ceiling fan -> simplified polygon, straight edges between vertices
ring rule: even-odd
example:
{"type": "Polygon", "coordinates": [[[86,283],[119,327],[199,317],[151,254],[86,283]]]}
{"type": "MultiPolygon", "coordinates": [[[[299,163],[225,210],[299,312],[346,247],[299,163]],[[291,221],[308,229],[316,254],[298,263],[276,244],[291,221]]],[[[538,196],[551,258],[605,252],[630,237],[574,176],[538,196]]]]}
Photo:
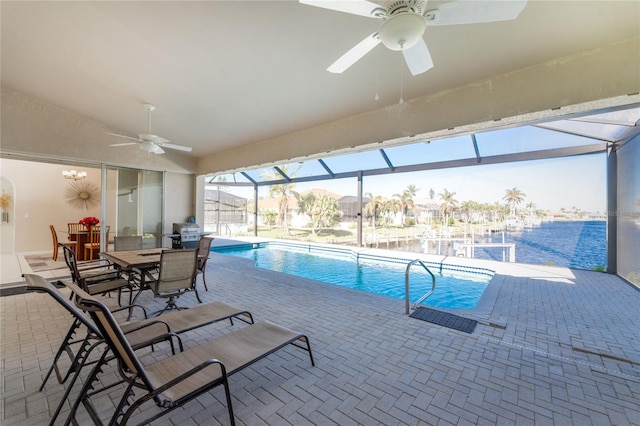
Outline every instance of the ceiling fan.
{"type": "Polygon", "coordinates": [[[191,147],[184,146],[170,143],[170,141],[166,139],[151,133],[151,112],[155,110],[156,106],[149,104],[143,105],[148,112],[148,133],[144,134],[139,134],[137,138],[125,135],[112,133],[106,133],[113,136],[131,140],[135,142],[128,142],[116,144],[112,144],[109,146],[123,146],[139,144],[140,148],[150,153],[159,154],[165,153],[164,148],[188,152],[192,151],[191,147]]]}
{"type": "Polygon", "coordinates": [[[496,22],[516,19],[527,4],[527,0],[492,1],[474,0],[462,0],[443,3],[433,9],[426,10],[427,0],[395,0],[382,2],[378,4],[365,0],[299,0],[300,3],[347,13],[379,19],[383,21],[380,29],[367,37],[333,63],[327,70],[333,73],[342,73],[380,43],[392,50],[402,51],[406,64],[414,76],[425,72],[434,66],[430,53],[422,36],[427,26],[496,22]]]}

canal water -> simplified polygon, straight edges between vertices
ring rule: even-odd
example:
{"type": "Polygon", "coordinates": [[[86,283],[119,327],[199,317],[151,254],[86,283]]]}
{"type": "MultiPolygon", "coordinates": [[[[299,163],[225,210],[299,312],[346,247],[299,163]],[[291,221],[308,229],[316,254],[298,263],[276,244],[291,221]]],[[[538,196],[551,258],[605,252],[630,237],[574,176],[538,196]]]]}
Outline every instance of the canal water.
{"type": "MultiPolygon", "coordinates": [[[[607,266],[606,238],[606,221],[559,221],[543,223],[539,226],[520,231],[504,232],[504,243],[515,243],[515,260],[519,263],[539,264],[569,267],[576,269],[591,269],[607,266]]],[[[503,261],[503,248],[474,248],[476,258],[503,261]]],[[[503,233],[499,232],[485,238],[482,242],[503,243],[503,233]]],[[[454,255],[453,249],[449,254],[454,255]]]]}

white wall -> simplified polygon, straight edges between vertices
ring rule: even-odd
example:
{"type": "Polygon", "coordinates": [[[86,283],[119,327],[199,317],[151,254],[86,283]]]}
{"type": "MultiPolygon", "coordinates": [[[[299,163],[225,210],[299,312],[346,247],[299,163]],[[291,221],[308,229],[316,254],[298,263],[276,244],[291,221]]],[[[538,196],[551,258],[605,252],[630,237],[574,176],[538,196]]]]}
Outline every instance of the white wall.
{"type": "Polygon", "coordinates": [[[9,223],[2,223],[2,253],[18,253],[52,250],[52,238],[48,225],[53,224],[57,231],[60,240],[66,240],[67,222],[78,222],[82,217],[91,216],[100,217],[100,203],[89,209],[74,207],[67,200],[66,190],[73,181],[64,179],[62,174],[63,170],[75,169],[87,171],[88,175],[85,181],[94,184],[98,190],[98,201],[100,196],[100,169],[6,159],[0,159],[0,169],[4,189],[6,181],[14,187],[13,199],[10,208],[9,223]]]}

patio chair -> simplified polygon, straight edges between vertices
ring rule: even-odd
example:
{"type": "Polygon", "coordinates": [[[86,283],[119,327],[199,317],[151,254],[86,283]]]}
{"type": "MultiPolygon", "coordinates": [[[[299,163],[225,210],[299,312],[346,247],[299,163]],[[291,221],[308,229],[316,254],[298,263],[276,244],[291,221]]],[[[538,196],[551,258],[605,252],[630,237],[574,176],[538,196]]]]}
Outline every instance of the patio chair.
{"type": "MultiPolygon", "coordinates": [[[[74,320],[67,334],[63,340],[45,377],[38,391],[42,391],[51,374],[55,371],[59,383],[63,385],[74,372],[72,380],[54,416],[53,423],[76,380],[82,367],[87,365],[87,360],[91,351],[102,338],[101,333],[90,318],[73,304],[56,286],[39,275],[25,274],[28,291],[47,293],[72,315],[74,320]],[[68,354],[71,364],[66,373],[61,373],[58,362],[63,353],[68,354]],[[86,329],[86,337],[79,339],[74,338],[83,325],[86,329]]],[[[182,333],[217,322],[229,319],[232,326],[234,318],[249,324],[254,324],[253,316],[249,311],[243,310],[222,302],[208,303],[189,310],[174,312],[163,316],[162,320],[154,319],[147,319],[146,311],[142,306],[126,307],[111,310],[111,313],[138,308],[142,309],[145,320],[121,322],[120,327],[126,335],[129,342],[134,349],[146,347],[165,340],[171,343],[172,353],[175,353],[172,338],[182,333]]],[[[87,294],[73,284],[66,282],[59,282],[71,290],[72,294],[87,298],[87,294]]],[[[178,338],[179,348],[183,350],[182,341],[178,338]]]]}
{"type": "Polygon", "coordinates": [[[53,245],[53,252],[52,259],[53,261],[57,261],[59,250],[59,245],[63,245],[71,248],[76,246],[77,242],[73,241],[61,242],[59,242],[56,231],[54,225],[50,225],[50,230],[52,235],[53,245]]]}
{"type": "Polygon", "coordinates": [[[167,299],[165,307],[157,315],[171,309],[183,309],[176,304],[176,299],[188,291],[195,291],[198,302],[202,303],[196,288],[197,249],[177,249],[173,250],[163,250],[161,255],[159,268],[157,273],[153,271],[139,271],[139,273],[146,275],[145,280],[145,286],[153,291],[154,297],[167,299]]]}
{"type": "Polygon", "coordinates": [[[142,236],[114,236],[114,251],[133,250],[138,250],[143,248],[143,243],[142,236]]]}
{"type": "Polygon", "coordinates": [[[86,291],[91,295],[108,293],[112,291],[118,291],[118,303],[121,304],[121,293],[123,289],[129,291],[129,304],[131,304],[133,295],[133,287],[134,283],[132,277],[124,275],[122,271],[116,268],[110,263],[105,260],[100,260],[85,262],[79,264],[76,260],[75,253],[67,247],[63,247],[65,261],[70,270],[72,281],[82,289],[86,291]]]}
{"type": "Polygon", "coordinates": [[[211,245],[214,239],[213,237],[203,237],[199,240],[198,253],[198,263],[197,267],[198,275],[202,274],[204,289],[205,287],[205,291],[208,291],[206,280],[206,264],[208,260],[210,253],[211,245]]]}
{"type": "MultiPolygon", "coordinates": [[[[224,387],[230,424],[235,425],[228,377],[276,351],[290,344],[307,351],[312,365],[314,363],[308,336],[267,321],[262,321],[250,326],[229,333],[175,355],[166,357],[145,365],[137,356],[118,324],[106,306],[92,297],[84,297],[76,300],[78,306],[89,313],[97,326],[101,331],[110,349],[118,360],[118,370],[123,380],[129,383],[111,419],[110,424],[129,424],[130,418],[146,402],[153,401],[162,411],[142,420],[135,419],[135,424],[148,424],[203,394],[220,385],[224,387]]],[[[99,419],[97,412],[91,401],[90,391],[93,387],[102,366],[96,365],[87,379],[72,410],[73,414],[81,402],[93,420],[99,419]]],[[[106,358],[106,351],[102,356],[101,361],[106,358]]]]}

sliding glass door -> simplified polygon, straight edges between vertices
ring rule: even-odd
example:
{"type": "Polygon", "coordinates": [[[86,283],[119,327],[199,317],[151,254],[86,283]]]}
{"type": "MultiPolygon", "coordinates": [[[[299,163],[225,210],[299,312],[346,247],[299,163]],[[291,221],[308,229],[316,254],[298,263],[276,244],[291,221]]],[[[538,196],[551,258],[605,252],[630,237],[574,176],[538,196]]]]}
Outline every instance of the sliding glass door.
{"type": "Polygon", "coordinates": [[[111,236],[123,236],[142,235],[144,248],[162,247],[163,199],[164,176],[162,172],[144,170],[109,167],[107,171],[106,199],[107,203],[106,209],[111,225],[111,236]]]}

